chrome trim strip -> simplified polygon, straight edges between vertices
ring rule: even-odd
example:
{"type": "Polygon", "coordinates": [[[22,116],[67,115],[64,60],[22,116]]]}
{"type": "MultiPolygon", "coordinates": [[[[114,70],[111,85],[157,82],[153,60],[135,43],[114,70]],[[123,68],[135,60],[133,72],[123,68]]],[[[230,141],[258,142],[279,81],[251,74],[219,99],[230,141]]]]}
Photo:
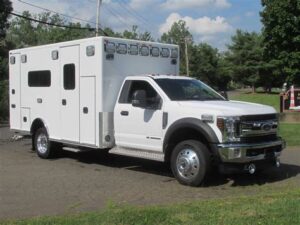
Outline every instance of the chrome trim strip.
{"type": "Polygon", "coordinates": [[[264,148],[270,147],[282,144],[283,140],[281,139],[279,139],[279,140],[271,142],[255,143],[243,143],[225,144],[219,144],[218,147],[221,148],[245,148],[249,149],[264,148]]]}

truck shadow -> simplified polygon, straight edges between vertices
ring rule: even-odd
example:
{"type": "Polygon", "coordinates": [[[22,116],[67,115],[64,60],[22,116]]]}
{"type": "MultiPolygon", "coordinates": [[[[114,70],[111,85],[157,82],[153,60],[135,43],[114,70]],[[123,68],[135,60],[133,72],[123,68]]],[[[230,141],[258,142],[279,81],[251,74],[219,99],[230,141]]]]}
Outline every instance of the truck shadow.
{"type": "Polygon", "coordinates": [[[208,178],[204,185],[205,187],[214,186],[218,186],[230,183],[230,186],[241,186],[262,185],[286,180],[296,176],[300,173],[300,166],[282,163],[279,169],[274,167],[269,168],[262,172],[257,173],[252,175],[248,173],[233,174],[229,175],[221,174],[215,171],[208,178]]]}
{"type": "MultiPolygon", "coordinates": [[[[154,161],[135,158],[123,156],[116,155],[94,151],[78,153],[66,152],[64,150],[61,156],[63,158],[71,158],[85,164],[97,164],[109,167],[117,168],[152,174],[168,178],[167,181],[175,181],[175,178],[173,176],[168,164],[154,161]]],[[[202,187],[223,186],[221,185],[230,184],[230,186],[240,186],[263,185],[268,183],[272,183],[285,180],[297,176],[300,172],[300,166],[282,163],[280,168],[273,167],[266,170],[262,172],[257,174],[251,175],[247,173],[229,175],[221,174],[215,170],[210,173],[202,187]]]]}

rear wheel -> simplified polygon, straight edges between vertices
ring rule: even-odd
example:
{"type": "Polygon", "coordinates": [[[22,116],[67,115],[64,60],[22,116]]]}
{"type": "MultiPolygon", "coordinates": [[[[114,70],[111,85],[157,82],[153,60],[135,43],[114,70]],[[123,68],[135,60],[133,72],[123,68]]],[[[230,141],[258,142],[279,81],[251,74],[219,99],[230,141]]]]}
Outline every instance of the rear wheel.
{"type": "Polygon", "coordinates": [[[34,138],[34,148],[36,151],[38,156],[41,158],[47,159],[48,158],[52,158],[55,154],[56,153],[55,144],[49,140],[49,137],[47,131],[45,127],[41,127],[43,128],[39,128],[35,133],[34,138]]]}
{"type": "Polygon", "coordinates": [[[179,143],[174,149],[171,156],[171,168],[173,173],[176,178],[181,184],[193,186],[199,186],[203,181],[205,177],[209,170],[210,165],[209,156],[209,152],[206,146],[200,142],[195,140],[188,140],[179,143]]]}

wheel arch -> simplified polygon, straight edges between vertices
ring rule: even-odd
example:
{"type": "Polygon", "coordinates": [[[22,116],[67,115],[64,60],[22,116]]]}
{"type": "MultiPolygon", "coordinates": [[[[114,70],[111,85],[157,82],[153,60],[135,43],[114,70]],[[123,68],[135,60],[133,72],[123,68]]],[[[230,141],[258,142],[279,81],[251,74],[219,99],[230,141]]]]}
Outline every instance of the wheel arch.
{"type": "Polygon", "coordinates": [[[47,131],[48,135],[49,135],[49,131],[47,126],[44,120],[40,118],[36,118],[36,120],[35,118],[31,125],[30,132],[31,135],[34,135],[36,131],[40,128],[45,127],[45,128],[47,131]]]}
{"type": "Polygon", "coordinates": [[[182,141],[190,139],[194,139],[200,141],[207,146],[209,150],[212,154],[216,154],[215,149],[211,148],[211,144],[220,142],[219,141],[215,133],[211,127],[202,121],[198,119],[194,118],[185,118],[177,121],[172,124],[168,129],[165,136],[163,146],[163,150],[165,154],[165,161],[169,161],[171,156],[172,151],[177,144],[182,141]]]}

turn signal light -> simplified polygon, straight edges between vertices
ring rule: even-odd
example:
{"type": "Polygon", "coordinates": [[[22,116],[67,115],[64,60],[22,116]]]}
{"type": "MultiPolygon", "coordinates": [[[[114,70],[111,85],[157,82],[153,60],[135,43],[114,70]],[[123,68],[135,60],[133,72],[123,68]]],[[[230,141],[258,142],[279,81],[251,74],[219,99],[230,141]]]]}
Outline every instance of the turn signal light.
{"type": "Polygon", "coordinates": [[[225,128],[225,123],[223,118],[217,118],[217,126],[220,130],[221,131],[223,132],[225,128]]]}

